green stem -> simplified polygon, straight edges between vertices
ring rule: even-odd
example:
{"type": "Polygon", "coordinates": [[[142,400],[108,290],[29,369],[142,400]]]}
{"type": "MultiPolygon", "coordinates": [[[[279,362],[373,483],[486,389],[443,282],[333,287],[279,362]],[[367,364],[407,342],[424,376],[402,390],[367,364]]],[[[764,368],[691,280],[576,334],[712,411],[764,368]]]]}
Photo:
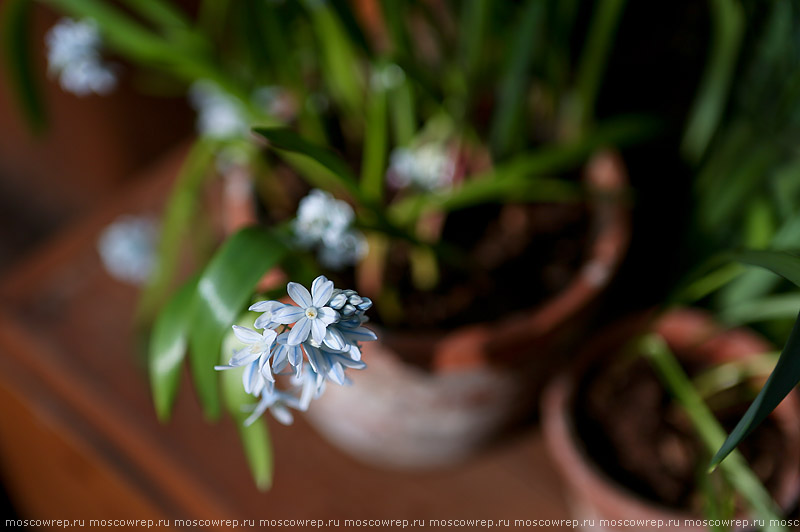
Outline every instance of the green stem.
{"type": "MultiPolygon", "coordinates": [[[[726,440],[726,433],[696,390],[664,340],[658,334],[651,334],[642,338],[640,344],[643,353],[657,372],[663,384],[684,410],[701,440],[710,453],[715,453],[726,440]]],[[[780,510],[760,481],[750,468],[745,459],[738,451],[734,451],[719,467],[736,491],[742,496],[757,515],[767,523],[764,530],[772,532],[785,531],[783,527],[770,525],[771,521],[780,519],[780,510]]]]}

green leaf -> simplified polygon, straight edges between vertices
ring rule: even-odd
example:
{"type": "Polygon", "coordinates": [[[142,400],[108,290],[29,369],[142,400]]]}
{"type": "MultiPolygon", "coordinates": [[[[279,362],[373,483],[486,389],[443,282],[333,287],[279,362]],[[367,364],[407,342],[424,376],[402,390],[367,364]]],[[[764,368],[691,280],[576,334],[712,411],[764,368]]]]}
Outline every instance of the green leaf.
{"type": "Polygon", "coordinates": [[[39,85],[32,69],[33,61],[30,39],[32,4],[31,0],[8,0],[2,10],[2,39],[9,79],[16,93],[27,121],[33,132],[37,134],[43,130],[46,124],[46,114],[39,85]]]}
{"type": "Polygon", "coordinates": [[[520,20],[513,39],[509,57],[497,95],[497,108],[494,114],[491,129],[491,142],[494,153],[500,157],[506,155],[512,146],[512,141],[519,138],[516,131],[521,119],[524,115],[523,106],[525,91],[530,83],[528,72],[535,55],[539,53],[544,40],[542,35],[545,24],[545,0],[528,0],[519,16],[520,20]]]}
{"type": "Polygon", "coordinates": [[[578,167],[596,150],[608,146],[618,147],[652,135],[658,128],[658,123],[648,117],[621,117],[602,124],[591,130],[579,140],[570,143],[546,145],[530,152],[519,155],[483,174],[472,177],[457,188],[433,194],[427,193],[414,195],[400,201],[392,206],[390,212],[392,219],[401,225],[410,224],[424,211],[432,209],[452,209],[465,207],[483,201],[500,201],[515,197],[519,193],[523,193],[519,201],[548,200],[563,201],[581,197],[580,188],[573,183],[544,176],[542,174],[556,174],[578,167]]]}
{"type": "Polygon", "coordinates": [[[273,148],[303,155],[311,159],[329,171],[336,180],[337,184],[355,198],[361,197],[357,179],[347,164],[336,154],[328,149],[312,143],[288,128],[254,128],[254,132],[262,136],[268,140],[273,148]]]}
{"type": "Polygon", "coordinates": [[[157,415],[160,421],[165,422],[169,420],[180,380],[180,370],[186,354],[188,332],[197,282],[196,278],[184,284],[172,298],[159,315],[155,323],[150,340],[149,353],[149,373],[152,397],[157,415]]]}
{"type": "Polygon", "coordinates": [[[734,259],[740,262],[765,268],[783,277],[800,288],[800,257],[784,251],[756,250],[747,250],[733,255],[734,259]]]}
{"type": "Polygon", "coordinates": [[[383,188],[388,146],[388,128],[387,97],[386,90],[382,87],[377,87],[371,92],[367,112],[366,129],[364,139],[362,173],[360,185],[363,195],[374,202],[380,202],[383,197],[383,188]]]}
{"type": "Polygon", "coordinates": [[[321,2],[314,0],[306,0],[304,3],[309,13],[316,37],[319,41],[321,67],[332,96],[338,104],[354,113],[361,113],[363,98],[363,80],[358,67],[358,58],[353,45],[342,23],[335,12],[327,2],[321,2]]]}
{"type": "Polygon", "coordinates": [[[263,418],[255,420],[251,425],[245,426],[243,422],[245,416],[241,415],[234,418],[236,422],[243,449],[254,480],[259,490],[266,491],[271,488],[274,468],[274,459],[271,440],[266,422],[263,418]]]}
{"type": "Polygon", "coordinates": [[[743,10],[738,0],[710,0],[712,28],[712,45],[707,66],[690,113],[689,120],[681,146],[683,154],[692,161],[697,162],[702,157],[719,122],[730,91],[731,82],[739,54],[739,50],[745,27],[743,10]]]}
{"type": "Polygon", "coordinates": [[[201,139],[196,142],[189,152],[174,186],[166,206],[157,252],[157,262],[154,274],[150,278],[140,297],[137,312],[137,321],[147,321],[161,307],[169,294],[172,282],[178,269],[181,250],[181,243],[185,238],[197,213],[198,199],[212,163],[216,144],[211,141],[201,139]]]}
{"type": "MultiPolygon", "coordinates": [[[[222,396],[225,407],[236,425],[247,461],[254,480],[258,488],[263,491],[271,488],[274,466],[274,461],[271,442],[266,422],[263,418],[257,420],[248,426],[243,425],[249,414],[249,409],[253,408],[256,402],[255,398],[244,391],[242,380],[244,367],[221,371],[222,396]]],[[[219,360],[220,364],[227,364],[234,350],[244,347],[229,328],[223,340],[219,360]]],[[[248,312],[238,321],[238,325],[251,328],[258,314],[248,312]]]]}
{"type": "Polygon", "coordinates": [[[223,338],[249,299],[258,280],[269,270],[277,265],[286,255],[287,249],[278,234],[256,227],[242,229],[225,242],[212,259],[199,278],[193,310],[190,334],[190,356],[192,373],[199,398],[208,417],[214,419],[219,416],[219,401],[217,375],[214,366],[218,358],[223,338]]]}
{"type": "MultiPolygon", "coordinates": [[[[784,347],[774,370],[754,401],[714,457],[711,464],[713,468],[721,463],[736,447],[747,436],[772,412],[800,381],[800,316],[799,316],[784,347]]],[[[796,285],[800,286],[800,258],[785,252],[765,251],[749,251],[738,254],[735,258],[743,263],[764,267],[785,278],[796,285]]]]}
{"type": "MultiPolygon", "coordinates": [[[[649,334],[640,339],[639,346],[645,356],[656,371],[665,387],[685,411],[702,443],[712,452],[726,436],[724,430],[692,384],[667,344],[662,337],[656,334],[649,334]]],[[[761,483],[740,453],[736,452],[721,467],[722,471],[727,479],[736,490],[749,504],[757,516],[769,522],[773,519],[777,521],[780,511],[767,490],[761,483]]],[[[764,530],[783,531],[784,527],[771,525],[764,530]]]]}
{"type": "Polygon", "coordinates": [[[772,412],[800,381],[800,324],[800,316],[799,316],[784,347],[776,366],[766,383],[744,415],[712,459],[711,466],[716,467],[772,412]]]}
{"type": "Polygon", "coordinates": [[[577,117],[578,125],[589,123],[593,118],[595,105],[608,58],[616,33],[616,29],[625,6],[625,0],[605,0],[596,4],[578,67],[576,85],[579,101],[579,107],[577,117]]]}

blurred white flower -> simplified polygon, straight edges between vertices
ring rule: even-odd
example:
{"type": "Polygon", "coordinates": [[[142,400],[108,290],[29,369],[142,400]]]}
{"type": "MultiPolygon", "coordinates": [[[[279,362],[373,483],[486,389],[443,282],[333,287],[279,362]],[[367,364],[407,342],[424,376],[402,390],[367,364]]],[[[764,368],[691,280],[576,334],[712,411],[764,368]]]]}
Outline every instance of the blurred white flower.
{"type": "Polygon", "coordinates": [[[189,90],[189,96],[190,102],[197,112],[196,128],[200,135],[221,139],[244,136],[248,133],[249,129],[246,111],[241,103],[234,98],[224,92],[215,83],[205,80],[201,80],[193,83],[189,90]]]}
{"type": "Polygon", "coordinates": [[[296,117],[298,110],[298,102],[292,93],[288,90],[279,86],[266,86],[258,89],[254,92],[252,98],[254,103],[259,109],[263,109],[269,115],[283,122],[290,122],[296,117]]]}
{"type": "Polygon", "coordinates": [[[156,264],[156,249],[158,234],[158,224],[152,219],[148,217],[124,215],[105,228],[98,239],[97,246],[103,265],[110,276],[118,280],[136,285],[140,285],[147,281],[156,264]]]}
{"type": "Polygon", "coordinates": [[[318,258],[324,266],[337,270],[353,264],[365,256],[368,246],[364,235],[352,227],[355,216],[350,205],[319,189],[314,189],[299,202],[296,218],[291,222],[298,245],[306,249],[317,248],[318,258]]]}
{"type": "Polygon", "coordinates": [[[76,21],[68,18],[63,18],[47,32],[45,39],[47,47],[48,69],[51,75],[58,76],[61,87],[65,90],[79,96],[85,96],[92,93],[106,94],[116,87],[117,77],[113,67],[103,61],[100,52],[102,41],[96,22],[89,20],[76,21]]]}
{"type": "Polygon", "coordinates": [[[412,186],[429,191],[444,188],[452,184],[455,170],[455,164],[445,145],[437,143],[429,143],[413,148],[396,148],[392,153],[390,159],[390,166],[387,176],[390,185],[398,189],[412,186]]]}

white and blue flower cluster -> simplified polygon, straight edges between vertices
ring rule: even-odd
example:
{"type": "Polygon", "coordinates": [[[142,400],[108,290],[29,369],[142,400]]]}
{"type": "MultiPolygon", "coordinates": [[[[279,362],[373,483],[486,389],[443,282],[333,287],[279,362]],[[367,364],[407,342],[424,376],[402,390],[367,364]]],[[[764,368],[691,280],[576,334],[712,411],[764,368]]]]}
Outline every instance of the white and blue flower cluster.
{"type": "Polygon", "coordinates": [[[323,266],[336,270],[355,264],[366,255],[368,248],[367,240],[362,233],[352,227],[355,217],[353,209],[345,202],[334,198],[330,193],[314,188],[299,204],[296,217],[291,224],[298,244],[303,249],[316,249],[319,261],[323,266]]]}
{"type": "Polygon", "coordinates": [[[85,96],[93,93],[106,94],[115,88],[117,81],[117,76],[112,66],[103,61],[100,51],[102,40],[97,24],[91,20],[78,21],[64,17],[49,30],[45,38],[47,46],[48,69],[51,74],[58,77],[61,88],[78,96],[85,96]]]}
{"type": "Polygon", "coordinates": [[[344,373],[346,369],[363,369],[367,366],[361,359],[361,342],[376,340],[376,335],[362,325],[368,320],[364,312],[372,306],[370,298],[360,297],[355,291],[335,289],[332,281],[320,275],[313,282],[311,292],[298,283],[290,282],[287,287],[288,294],[296,305],[282,303],[278,301],[261,301],[251,306],[250,310],[263,313],[253,322],[256,330],[239,326],[233,326],[234,335],[247,347],[235,351],[227,366],[216,366],[217,371],[245,366],[243,384],[246,392],[260,399],[252,414],[245,423],[250,424],[268,409],[278,421],[288,425],[293,419],[289,408],[305,411],[312,400],[322,395],[328,381],[347,386],[350,382],[344,373]],[[276,388],[276,375],[291,374],[289,389],[276,388]]]}

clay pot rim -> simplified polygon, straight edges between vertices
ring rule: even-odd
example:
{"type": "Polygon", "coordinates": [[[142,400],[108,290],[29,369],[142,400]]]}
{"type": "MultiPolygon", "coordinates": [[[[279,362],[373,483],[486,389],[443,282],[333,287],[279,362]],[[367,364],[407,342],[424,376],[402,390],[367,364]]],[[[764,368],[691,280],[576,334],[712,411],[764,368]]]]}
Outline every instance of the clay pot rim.
{"type": "MultiPolygon", "coordinates": [[[[576,432],[572,409],[576,386],[590,362],[602,356],[614,342],[614,335],[648,322],[650,317],[624,320],[608,330],[606,336],[583,353],[573,368],[554,378],[544,391],[541,405],[542,417],[542,428],[548,450],[570,489],[596,502],[598,507],[612,508],[608,518],[678,519],[682,523],[687,519],[699,518],[683,511],[660,505],[656,502],[640,497],[603,471],[586,453],[576,432]]],[[[768,351],[769,345],[752,331],[741,329],[724,330],[716,326],[708,313],[692,309],[678,309],[670,312],[656,323],[656,328],[670,343],[675,333],[675,319],[696,330],[689,330],[687,336],[700,338],[699,329],[712,327],[715,335],[706,337],[706,342],[697,342],[697,346],[713,342],[714,349],[720,352],[726,349],[733,352],[731,356],[721,357],[730,360],[754,355],[756,350],[768,351]],[[743,339],[747,350],[752,348],[749,355],[743,352],[743,339]]],[[[800,494],[800,404],[797,391],[793,391],[779,406],[772,415],[776,417],[783,437],[789,441],[785,461],[787,474],[779,479],[775,496],[782,509],[790,510],[800,494]]],[[[687,529],[700,531],[706,528],[693,527],[687,529]]]]}

